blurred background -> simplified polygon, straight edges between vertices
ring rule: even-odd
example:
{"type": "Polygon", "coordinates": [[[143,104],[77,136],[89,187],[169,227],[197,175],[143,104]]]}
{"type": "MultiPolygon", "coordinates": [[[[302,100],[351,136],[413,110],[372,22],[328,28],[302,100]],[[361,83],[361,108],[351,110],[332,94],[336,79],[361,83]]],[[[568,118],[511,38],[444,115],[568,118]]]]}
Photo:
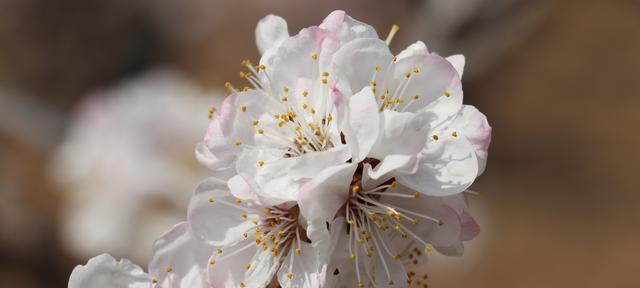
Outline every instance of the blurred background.
{"type": "Polygon", "coordinates": [[[391,46],[396,53],[415,40],[424,40],[431,50],[443,55],[463,53],[468,58],[464,78],[465,101],[484,111],[494,129],[488,168],[472,188],[485,194],[469,199],[483,231],[467,248],[464,256],[452,259],[437,257],[420,270],[428,272],[430,287],[640,287],[637,260],[640,256],[640,178],[635,164],[640,163],[640,55],[640,0],[431,0],[377,1],[227,0],[223,1],[131,0],[0,0],[0,287],[65,287],[72,267],[103,251],[144,264],[149,258],[152,241],[185,216],[185,206],[196,184],[208,173],[196,163],[192,150],[208,123],[207,108],[224,98],[223,82],[239,83],[240,60],[259,59],[253,36],[256,22],[270,12],[288,20],[290,33],[318,23],[332,10],[343,9],[355,18],[373,25],[383,38],[394,22],[402,27],[391,46]]]}

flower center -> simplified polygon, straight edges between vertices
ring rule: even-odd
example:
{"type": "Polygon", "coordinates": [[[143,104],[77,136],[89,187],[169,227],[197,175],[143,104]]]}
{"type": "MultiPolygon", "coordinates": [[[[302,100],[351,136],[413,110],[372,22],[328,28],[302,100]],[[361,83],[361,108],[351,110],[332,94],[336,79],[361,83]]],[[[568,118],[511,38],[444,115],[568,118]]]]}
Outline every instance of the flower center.
{"type": "MultiPolygon", "coordinates": [[[[361,281],[359,257],[366,255],[369,258],[377,256],[385,271],[390,286],[394,286],[388,264],[385,260],[386,256],[398,260],[409,260],[417,265],[417,258],[413,259],[415,254],[421,255],[422,251],[431,252],[433,247],[412,231],[409,227],[417,225],[424,221],[432,221],[442,226],[443,221],[415,211],[389,203],[383,197],[418,198],[422,195],[417,191],[412,194],[394,191],[398,184],[393,178],[374,188],[366,190],[361,187],[363,163],[369,163],[375,166],[379,161],[375,159],[368,158],[360,163],[353,179],[349,199],[344,207],[344,213],[348,227],[349,240],[348,244],[350,256],[354,261],[358,282],[364,285],[361,281]],[[392,238],[394,234],[402,238],[408,238],[412,243],[403,251],[393,251],[387,241],[392,238]],[[383,237],[383,233],[389,233],[388,237],[383,237]],[[422,250],[415,247],[422,246],[422,250]]],[[[361,269],[366,273],[371,273],[366,269],[361,269]]]]}
{"type": "MultiPolygon", "coordinates": [[[[215,257],[210,260],[210,265],[214,265],[224,259],[234,256],[247,249],[261,249],[268,252],[280,262],[287,256],[291,255],[288,276],[290,280],[293,276],[291,270],[293,266],[293,260],[296,254],[302,254],[302,241],[308,242],[309,241],[303,228],[298,224],[299,208],[297,205],[292,207],[278,207],[276,206],[267,208],[263,211],[256,210],[251,207],[244,204],[239,198],[233,203],[228,201],[215,199],[210,199],[210,203],[221,203],[221,204],[234,207],[242,211],[241,218],[244,220],[251,221],[254,225],[242,233],[243,239],[254,239],[239,248],[227,253],[225,251],[228,247],[217,248],[215,257]]],[[[244,267],[248,270],[257,268],[255,263],[246,263],[244,267]]],[[[233,243],[228,246],[238,244],[233,243]]]]}

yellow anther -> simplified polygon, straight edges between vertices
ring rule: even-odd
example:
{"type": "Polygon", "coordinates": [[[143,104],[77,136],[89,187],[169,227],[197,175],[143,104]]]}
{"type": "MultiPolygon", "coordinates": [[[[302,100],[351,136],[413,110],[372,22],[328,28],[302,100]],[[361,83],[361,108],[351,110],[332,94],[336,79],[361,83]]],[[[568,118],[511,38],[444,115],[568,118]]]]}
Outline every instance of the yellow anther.
{"type": "Polygon", "coordinates": [[[216,251],[218,254],[222,254],[223,253],[223,249],[219,248],[217,248],[216,251]]]}
{"type": "Polygon", "coordinates": [[[264,134],[264,130],[263,129],[259,129],[258,132],[260,134],[264,134]]]}
{"type": "Polygon", "coordinates": [[[439,138],[438,135],[433,135],[432,138],[433,140],[438,141],[439,138]]]}
{"type": "Polygon", "coordinates": [[[355,225],[355,221],[353,220],[349,220],[346,222],[350,225],[355,225]]]}
{"type": "Polygon", "coordinates": [[[164,270],[168,273],[169,273],[173,271],[172,267],[168,267],[164,270]]]}
{"type": "Polygon", "coordinates": [[[241,281],[239,287],[242,288],[246,288],[246,285],[242,282],[241,281]]]}
{"type": "Polygon", "coordinates": [[[254,220],[252,221],[254,225],[258,225],[259,223],[259,221],[258,220],[254,220]]]}
{"type": "Polygon", "coordinates": [[[246,263],[248,264],[245,264],[245,269],[248,270],[251,268],[251,264],[250,263],[246,263]]]}
{"type": "Polygon", "coordinates": [[[242,106],[241,110],[243,111],[241,112],[246,112],[247,111],[247,107],[245,104],[244,106],[242,106]]]}
{"type": "Polygon", "coordinates": [[[292,273],[288,273],[287,276],[287,278],[291,280],[293,278],[293,274],[292,273]]]}
{"type": "Polygon", "coordinates": [[[253,120],[252,123],[255,127],[256,126],[259,124],[259,120],[253,120]]]}
{"type": "Polygon", "coordinates": [[[322,81],[323,84],[327,84],[328,82],[329,81],[325,78],[323,78],[322,81]]]}
{"type": "Polygon", "coordinates": [[[451,95],[449,91],[445,91],[444,94],[446,97],[450,97],[451,95]]]}
{"type": "Polygon", "coordinates": [[[405,72],[405,77],[408,78],[410,78],[411,74],[412,73],[408,72],[406,74],[405,72]]]}
{"type": "Polygon", "coordinates": [[[258,163],[258,164],[261,168],[263,166],[265,162],[263,160],[259,160],[258,163]]]}
{"type": "Polygon", "coordinates": [[[365,284],[362,282],[358,282],[358,288],[365,288],[365,284]]]}
{"type": "Polygon", "coordinates": [[[242,141],[241,140],[237,140],[235,143],[236,146],[240,146],[242,143],[242,141]]]}
{"type": "Polygon", "coordinates": [[[151,278],[152,285],[153,284],[157,284],[158,282],[159,281],[155,278],[151,278]]]}
{"type": "Polygon", "coordinates": [[[309,93],[307,91],[303,91],[302,95],[305,97],[307,97],[309,93]]]}
{"type": "Polygon", "coordinates": [[[390,286],[394,286],[395,284],[396,283],[392,280],[389,280],[388,285],[390,286]]]}
{"type": "Polygon", "coordinates": [[[397,58],[398,60],[397,56],[394,56],[393,58],[393,62],[397,62],[397,58]]]}
{"type": "Polygon", "coordinates": [[[260,65],[256,65],[254,66],[255,70],[260,71],[261,68],[260,65]]]}
{"type": "Polygon", "coordinates": [[[387,97],[385,96],[387,95],[383,94],[381,96],[380,94],[380,99],[383,100],[387,97]]]}
{"type": "Polygon", "coordinates": [[[425,249],[425,252],[430,253],[433,251],[433,246],[431,245],[427,245],[425,249]]]}
{"type": "Polygon", "coordinates": [[[328,122],[331,122],[332,120],[332,116],[330,113],[327,118],[328,122]]]}
{"type": "Polygon", "coordinates": [[[318,58],[318,54],[317,53],[313,53],[311,56],[311,57],[313,60],[317,60],[318,58]]]}
{"type": "Polygon", "coordinates": [[[248,238],[248,234],[249,233],[245,232],[243,234],[244,239],[247,239],[248,238]]]}
{"type": "Polygon", "coordinates": [[[242,89],[244,92],[249,91],[249,87],[247,86],[243,86],[243,89],[242,89]]]}
{"type": "Polygon", "coordinates": [[[413,219],[412,222],[413,225],[416,225],[420,223],[419,219],[413,219]]]}
{"type": "Polygon", "coordinates": [[[457,137],[458,135],[459,134],[455,131],[453,131],[451,135],[454,137],[457,137]]]}
{"type": "Polygon", "coordinates": [[[259,66],[260,70],[266,70],[266,66],[265,65],[261,65],[259,66]]]}
{"type": "Polygon", "coordinates": [[[376,91],[377,91],[375,87],[372,87],[372,93],[376,93],[376,91]]]}
{"type": "Polygon", "coordinates": [[[418,67],[414,67],[413,70],[414,73],[419,73],[419,68],[418,67]]]}
{"type": "Polygon", "coordinates": [[[313,108],[310,109],[312,110],[310,110],[312,114],[315,114],[316,112],[317,111],[313,108]]]}
{"type": "Polygon", "coordinates": [[[244,60],[242,60],[241,63],[242,66],[251,65],[251,61],[246,59],[244,60]]]}
{"type": "Polygon", "coordinates": [[[437,224],[440,226],[444,225],[444,221],[440,220],[438,220],[437,224]]]}
{"type": "Polygon", "coordinates": [[[295,131],[300,131],[301,130],[301,126],[297,126],[293,129],[295,129],[295,131]]]}
{"type": "Polygon", "coordinates": [[[371,81],[371,85],[373,86],[377,86],[377,82],[374,80],[375,81],[371,81]]]}
{"type": "Polygon", "coordinates": [[[357,193],[359,190],[360,192],[361,187],[357,185],[352,185],[351,188],[352,192],[357,193]]]}
{"type": "Polygon", "coordinates": [[[280,121],[278,124],[279,127],[281,127],[286,123],[284,121],[280,121]]]}
{"type": "Polygon", "coordinates": [[[210,197],[209,200],[210,203],[214,203],[215,201],[214,197],[210,197]]]}
{"type": "Polygon", "coordinates": [[[245,212],[242,214],[242,218],[245,219],[249,218],[248,217],[248,213],[246,212],[245,212]]]}
{"type": "Polygon", "coordinates": [[[242,202],[241,199],[237,198],[236,199],[236,203],[239,204],[242,202]]]}
{"type": "Polygon", "coordinates": [[[232,84],[229,82],[225,82],[224,87],[228,89],[231,89],[232,88],[232,84]]]}
{"type": "Polygon", "coordinates": [[[419,95],[415,95],[411,98],[413,98],[413,100],[418,100],[419,99],[419,95]]]}
{"type": "Polygon", "coordinates": [[[413,194],[414,198],[419,198],[420,197],[420,193],[418,192],[414,192],[413,194]]]}
{"type": "Polygon", "coordinates": [[[375,66],[375,70],[376,72],[380,72],[381,71],[381,67],[379,66],[375,66]]]}
{"type": "Polygon", "coordinates": [[[301,247],[300,249],[299,247],[295,249],[295,253],[297,254],[301,254],[301,247]]]}
{"type": "Polygon", "coordinates": [[[282,101],[285,102],[289,101],[288,100],[288,97],[284,96],[286,97],[282,97],[282,101]]]}
{"type": "Polygon", "coordinates": [[[390,185],[391,188],[396,188],[397,186],[397,181],[393,181],[390,185]]]}
{"type": "Polygon", "coordinates": [[[269,208],[265,208],[265,213],[266,215],[270,215],[272,212],[273,211],[269,208]]]}
{"type": "Polygon", "coordinates": [[[215,259],[211,259],[209,262],[210,265],[215,265],[216,264],[216,260],[215,259]]]}
{"type": "Polygon", "coordinates": [[[307,109],[308,107],[308,106],[305,102],[303,105],[303,109],[307,109]]]}
{"type": "Polygon", "coordinates": [[[357,259],[356,258],[356,254],[355,253],[351,253],[350,258],[353,260],[357,259]]]}
{"type": "Polygon", "coordinates": [[[209,119],[211,119],[216,111],[217,111],[217,108],[214,106],[212,106],[208,111],[208,115],[209,119]]]}
{"type": "Polygon", "coordinates": [[[328,77],[329,75],[329,73],[325,71],[325,72],[322,73],[323,78],[324,77],[328,77]]]}
{"type": "Polygon", "coordinates": [[[287,93],[288,91],[289,93],[289,88],[285,86],[284,88],[283,86],[283,92],[287,93]]]}
{"type": "Polygon", "coordinates": [[[239,74],[240,77],[243,78],[247,77],[250,75],[247,73],[242,72],[244,71],[240,71],[239,74]]]}

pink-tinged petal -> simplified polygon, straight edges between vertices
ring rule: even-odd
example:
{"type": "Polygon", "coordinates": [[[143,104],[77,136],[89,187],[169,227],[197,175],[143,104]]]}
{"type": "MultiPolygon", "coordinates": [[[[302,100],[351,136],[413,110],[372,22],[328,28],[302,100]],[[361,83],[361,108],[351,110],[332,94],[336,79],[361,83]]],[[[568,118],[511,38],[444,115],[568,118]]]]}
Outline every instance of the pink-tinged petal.
{"type": "Polygon", "coordinates": [[[301,213],[309,223],[307,230],[308,236],[313,240],[316,236],[316,231],[326,229],[325,223],[333,220],[339,208],[347,201],[350,189],[350,184],[357,165],[350,163],[340,165],[327,168],[302,186],[298,195],[298,203],[301,213]]]}
{"type": "Polygon", "coordinates": [[[465,137],[455,137],[447,134],[438,136],[438,140],[431,139],[425,148],[421,153],[422,161],[415,174],[398,177],[398,182],[424,194],[435,196],[446,196],[462,192],[470,186],[476,178],[478,170],[477,158],[472,145],[465,137]]]}
{"type": "Polygon", "coordinates": [[[421,41],[417,41],[406,48],[397,55],[397,59],[400,60],[411,56],[420,55],[428,55],[429,53],[427,48],[425,44],[421,41]]]}
{"type": "Polygon", "coordinates": [[[357,163],[367,157],[367,156],[377,140],[381,127],[380,113],[378,111],[378,106],[370,87],[365,87],[359,92],[352,96],[349,100],[349,129],[344,132],[347,143],[352,146],[352,151],[357,152],[357,155],[353,155],[357,163]]]}
{"type": "Polygon", "coordinates": [[[157,280],[160,287],[208,288],[210,286],[208,282],[206,270],[209,256],[213,248],[201,240],[196,238],[191,231],[187,223],[183,222],[175,226],[168,232],[157,240],[153,246],[154,255],[149,265],[149,273],[157,280]]]}
{"type": "Polygon", "coordinates": [[[282,18],[278,16],[272,15],[268,15],[259,21],[255,31],[256,43],[260,54],[264,54],[267,50],[277,46],[283,41],[289,37],[288,29],[286,21],[282,18]]]}
{"type": "Polygon", "coordinates": [[[108,254],[102,254],[89,260],[86,265],[79,265],[75,267],[71,274],[68,285],[69,288],[102,288],[106,287],[129,288],[149,288],[152,284],[152,279],[140,267],[125,259],[117,261],[108,254]]]}
{"type": "Polygon", "coordinates": [[[368,156],[378,159],[382,159],[389,155],[399,154],[400,155],[416,155],[422,150],[426,143],[425,136],[429,129],[427,113],[414,113],[398,112],[389,110],[385,110],[380,114],[383,125],[379,135],[378,140],[371,150],[368,156]]]}
{"type": "Polygon", "coordinates": [[[269,284],[279,267],[279,257],[272,257],[271,250],[264,250],[257,246],[254,240],[248,239],[229,247],[225,247],[219,255],[216,251],[208,261],[208,274],[211,287],[220,287],[229,288],[241,287],[241,283],[246,287],[265,287],[269,284]],[[246,268],[249,263],[249,269],[246,268]]]}
{"type": "Polygon", "coordinates": [[[198,186],[189,206],[188,213],[188,221],[195,236],[211,245],[225,245],[236,242],[242,239],[242,233],[254,225],[242,216],[245,212],[250,214],[250,211],[241,208],[240,205],[236,205],[236,198],[231,195],[225,181],[220,180],[213,178],[209,178],[204,181],[198,186]]]}
{"type": "Polygon", "coordinates": [[[393,58],[393,57],[388,47],[382,40],[374,38],[363,38],[357,39],[346,44],[337,51],[333,57],[332,69],[336,77],[347,80],[348,87],[344,87],[344,93],[348,95],[355,93],[361,90],[365,87],[372,85],[371,81],[374,80],[374,74],[381,76],[385,74],[387,69],[393,58]]]}
{"type": "Polygon", "coordinates": [[[451,126],[452,129],[456,129],[464,137],[473,145],[478,161],[478,176],[485,170],[488,155],[488,151],[491,140],[492,129],[487,120],[486,116],[481,113],[477,108],[469,105],[464,105],[458,116],[451,126]]]}
{"type": "Polygon", "coordinates": [[[456,70],[459,76],[459,78],[462,78],[465,65],[465,59],[464,55],[458,54],[457,55],[453,55],[446,58],[446,60],[450,62],[456,70]]]}
{"type": "Polygon", "coordinates": [[[337,9],[328,15],[319,26],[321,28],[326,29],[335,34],[335,38],[339,40],[343,44],[354,39],[365,38],[379,38],[375,30],[372,26],[356,20],[352,18],[343,11],[337,9]]]}
{"type": "Polygon", "coordinates": [[[246,92],[235,93],[227,97],[211,122],[204,138],[204,142],[196,147],[196,155],[199,161],[214,171],[225,170],[232,166],[238,153],[242,148],[242,144],[248,145],[255,144],[255,128],[251,121],[260,119],[265,115],[272,115],[281,107],[271,98],[258,91],[251,90],[246,92]]]}
{"type": "Polygon", "coordinates": [[[478,224],[468,211],[464,211],[462,215],[460,217],[462,226],[461,239],[463,241],[469,241],[475,238],[480,232],[480,228],[478,224]]]}

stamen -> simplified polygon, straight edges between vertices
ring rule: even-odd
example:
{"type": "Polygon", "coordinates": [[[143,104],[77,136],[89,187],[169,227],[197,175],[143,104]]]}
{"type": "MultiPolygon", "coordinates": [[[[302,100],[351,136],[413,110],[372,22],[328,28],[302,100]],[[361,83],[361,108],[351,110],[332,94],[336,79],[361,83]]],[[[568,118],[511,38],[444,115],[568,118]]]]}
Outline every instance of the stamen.
{"type": "Polygon", "coordinates": [[[399,25],[395,24],[393,24],[389,33],[385,41],[386,44],[389,45],[400,28],[399,25]]]}

